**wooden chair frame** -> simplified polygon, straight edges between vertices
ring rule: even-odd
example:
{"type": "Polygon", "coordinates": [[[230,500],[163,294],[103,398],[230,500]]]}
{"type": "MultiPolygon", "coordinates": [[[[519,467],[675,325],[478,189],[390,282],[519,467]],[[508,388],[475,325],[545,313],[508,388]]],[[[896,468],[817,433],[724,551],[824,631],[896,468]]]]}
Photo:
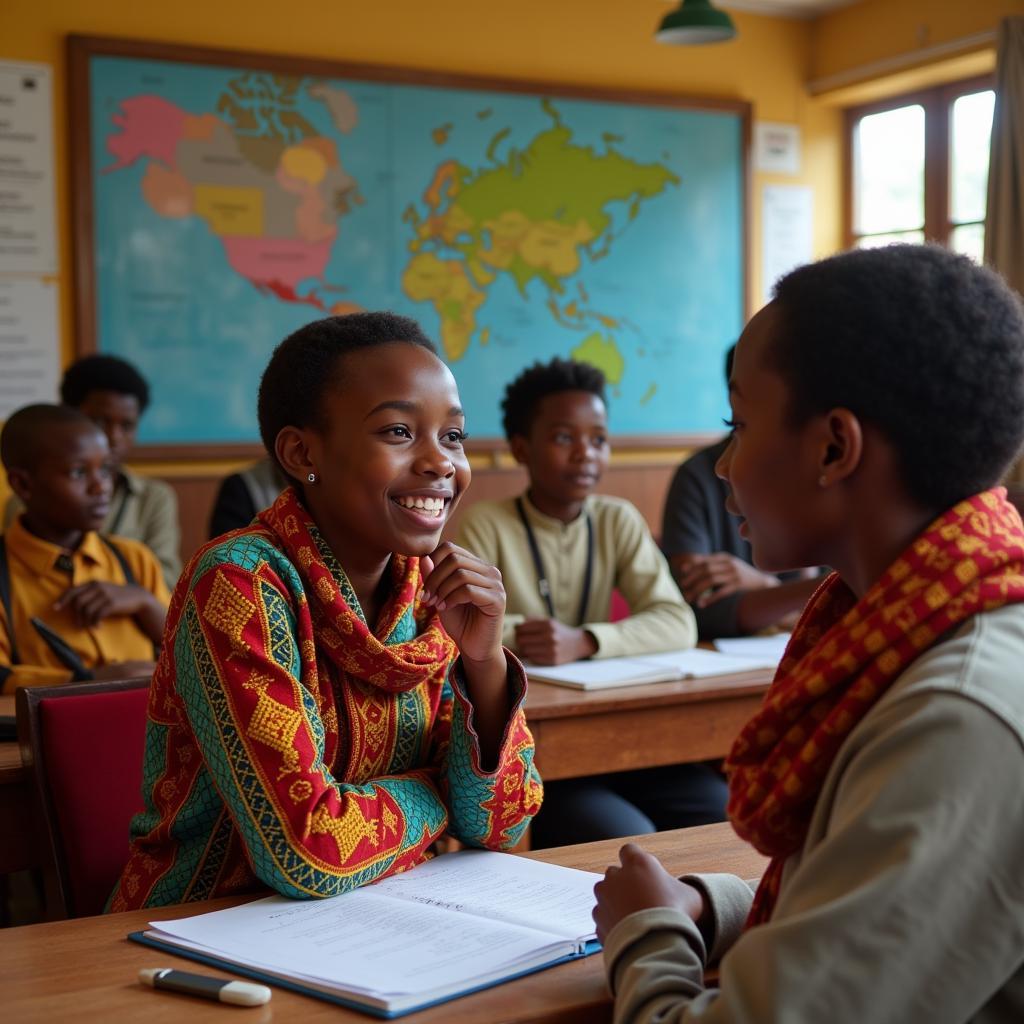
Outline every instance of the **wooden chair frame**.
{"type": "Polygon", "coordinates": [[[33,819],[24,826],[30,827],[37,860],[43,872],[46,919],[55,920],[77,916],[71,886],[67,856],[43,755],[44,740],[40,726],[40,701],[68,696],[86,696],[103,693],[147,688],[151,677],[143,676],[111,681],[91,681],[58,685],[20,688],[16,695],[16,720],[18,740],[23,763],[31,773],[33,819]]]}

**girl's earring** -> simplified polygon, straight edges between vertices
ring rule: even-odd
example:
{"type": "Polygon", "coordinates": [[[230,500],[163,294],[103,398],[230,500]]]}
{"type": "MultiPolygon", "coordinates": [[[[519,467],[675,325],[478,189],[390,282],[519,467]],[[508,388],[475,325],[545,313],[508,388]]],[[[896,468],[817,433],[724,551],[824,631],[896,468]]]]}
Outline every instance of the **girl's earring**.
{"type": "MultiPolygon", "coordinates": [[[[818,482],[820,487],[825,488],[828,482],[825,474],[822,474],[819,478],[818,482]]],[[[312,479],[312,473],[311,476],[312,479]]]]}
{"type": "Polygon", "coordinates": [[[317,478],[315,472],[309,472],[307,477],[308,483],[315,483],[317,478]]]}

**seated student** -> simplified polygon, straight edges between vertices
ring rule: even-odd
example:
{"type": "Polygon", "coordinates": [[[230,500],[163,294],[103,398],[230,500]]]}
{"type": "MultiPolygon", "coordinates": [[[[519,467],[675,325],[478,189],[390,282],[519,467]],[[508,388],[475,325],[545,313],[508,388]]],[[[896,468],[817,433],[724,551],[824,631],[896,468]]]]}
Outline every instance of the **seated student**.
{"type": "Polygon", "coordinates": [[[505,430],[513,456],[529,474],[528,490],[517,498],[476,503],[464,513],[459,524],[458,542],[501,570],[508,601],[505,626],[505,645],[534,663],[551,665],[591,657],[609,657],[692,647],[696,638],[693,614],[683,602],[640,512],[625,499],[592,494],[608,465],[609,449],[604,374],[589,364],[556,359],[546,364],[535,363],[507,386],[502,405],[505,430]],[[629,607],[630,617],[614,623],[608,621],[613,589],[618,589],[629,607]]]}
{"type": "MultiPolygon", "coordinates": [[[[727,511],[728,488],[715,472],[715,467],[731,440],[727,438],[697,452],[678,467],[667,494],[663,512],[661,545],[681,593],[694,610],[700,639],[704,641],[753,633],[771,627],[789,628],[820,582],[816,570],[776,574],[763,572],[752,565],[749,541],[740,535],[738,519],[727,511]]],[[[735,345],[725,354],[726,381],[730,378],[735,345]]]]}
{"type": "Polygon", "coordinates": [[[727,874],[673,879],[648,854],[628,845],[598,887],[595,915],[620,1022],[987,1022],[1024,1020],[1024,685],[1024,527],[996,483],[1024,440],[1024,318],[1019,300],[995,274],[938,247],[898,246],[850,252],[794,271],[777,284],[773,301],[752,319],[740,340],[730,389],[736,430],[719,466],[759,566],[767,571],[816,562],[836,568],[804,613],[764,705],[738,737],[728,760],[731,821],[739,834],[772,859],[756,893],[727,874]],[[704,964],[721,957],[718,990],[704,987],[704,964]]]}
{"type": "Polygon", "coordinates": [[[436,839],[446,831],[470,845],[499,849],[515,846],[543,796],[522,708],[527,684],[521,665],[500,646],[505,594],[496,569],[451,543],[438,544],[445,521],[470,483],[463,416],[453,376],[414,322],[385,312],[333,317],[309,324],[280,343],[263,374],[257,405],[261,437],[292,483],[252,526],[209,543],[192,558],[174,593],[164,646],[151,690],[143,810],[133,821],[129,861],[110,903],[113,910],[205,899],[267,886],[294,899],[336,895],[421,862],[436,839]]]}
{"type": "MultiPolygon", "coordinates": [[[[79,359],[66,370],[61,383],[61,399],[63,403],[84,413],[100,426],[107,438],[115,474],[113,499],[101,528],[103,532],[141,541],[156,555],[168,587],[174,587],[181,568],[179,551],[180,537],[176,495],[164,481],[132,474],[122,466],[134,443],[140,417],[149,403],[149,385],[131,364],[114,356],[92,355],[79,359]]],[[[22,509],[16,496],[11,496],[4,512],[4,529],[22,509]]]]}
{"type": "MultiPolygon", "coordinates": [[[[500,569],[507,595],[505,644],[536,664],[555,664],[583,658],[634,654],[691,647],[697,638],[692,613],[683,601],[639,511],[625,499],[592,494],[607,466],[609,453],[603,374],[588,364],[557,359],[528,368],[507,387],[502,407],[506,434],[514,457],[529,473],[529,488],[520,498],[474,504],[460,520],[458,542],[500,569]],[[616,623],[607,622],[613,587],[621,592],[632,614],[616,623]]],[[[548,784],[545,808],[535,822],[531,841],[538,847],[608,838],[722,820],[726,787],[716,772],[698,763],[548,784]]]]}
{"type": "Polygon", "coordinates": [[[154,556],[143,544],[124,538],[110,538],[95,532],[108,515],[114,473],[105,436],[90,418],[66,406],[36,404],[14,412],[0,432],[0,453],[10,486],[25,509],[0,537],[0,689],[7,694],[22,686],[61,683],[73,680],[125,678],[152,672],[154,651],[161,639],[169,595],[154,556]]]}
{"type": "Polygon", "coordinates": [[[268,457],[224,478],[218,490],[211,516],[209,528],[210,540],[234,529],[248,526],[259,512],[273,504],[280,492],[288,486],[288,481],[275,461],[268,457]]]}

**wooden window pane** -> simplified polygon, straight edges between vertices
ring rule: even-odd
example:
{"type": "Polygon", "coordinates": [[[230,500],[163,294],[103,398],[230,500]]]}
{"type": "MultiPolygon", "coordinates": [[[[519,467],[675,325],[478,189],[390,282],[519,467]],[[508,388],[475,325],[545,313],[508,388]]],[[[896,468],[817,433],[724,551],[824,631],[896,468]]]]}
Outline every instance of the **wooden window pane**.
{"type": "Polygon", "coordinates": [[[983,260],[984,236],[984,223],[975,223],[957,226],[953,228],[950,235],[949,248],[955,251],[962,253],[971,257],[980,264],[983,260]]]}
{"type": "Polygon", "coordinates": [[[854,234],[900,232],[921,227],[924,223],[925,110],[921,105],[915,104],[862,117],[856,126],[854,136],[854,234]]]}
{"type": "Polygon", "coordinates": [[[958,97],[952,106],[950,150],[951,148],[951,203],[950,220],[954,223],[983,220],[985,216],[991,130],[994,102],[994,91],[988,90],[958,97]]]}

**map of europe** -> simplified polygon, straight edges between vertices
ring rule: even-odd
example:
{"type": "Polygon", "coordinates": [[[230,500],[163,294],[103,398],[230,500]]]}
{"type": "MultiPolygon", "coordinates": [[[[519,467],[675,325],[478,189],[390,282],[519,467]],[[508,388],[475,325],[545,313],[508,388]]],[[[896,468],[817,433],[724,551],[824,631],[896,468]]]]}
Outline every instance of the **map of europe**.
{"type": "Polygon", "coordinates": [[[143,422],[148,442],[252,441],[256,384],[271,349],[284,336],[309,319],[367,309],[392,309],[420,320],[459,380],[471,436],[500,436],[498,401],[503,385],[532,361],[560,356],[594,363],[608,379],[613,432],[639,434],[716,429],[722,412],[721,355],[738,331],[742,312],[739,120],[734,115],[532,95],[431,88],[118,58],[96,58],[91,74],[99,348],[132,359],[154,383],[154,406],[143,422]]]}

